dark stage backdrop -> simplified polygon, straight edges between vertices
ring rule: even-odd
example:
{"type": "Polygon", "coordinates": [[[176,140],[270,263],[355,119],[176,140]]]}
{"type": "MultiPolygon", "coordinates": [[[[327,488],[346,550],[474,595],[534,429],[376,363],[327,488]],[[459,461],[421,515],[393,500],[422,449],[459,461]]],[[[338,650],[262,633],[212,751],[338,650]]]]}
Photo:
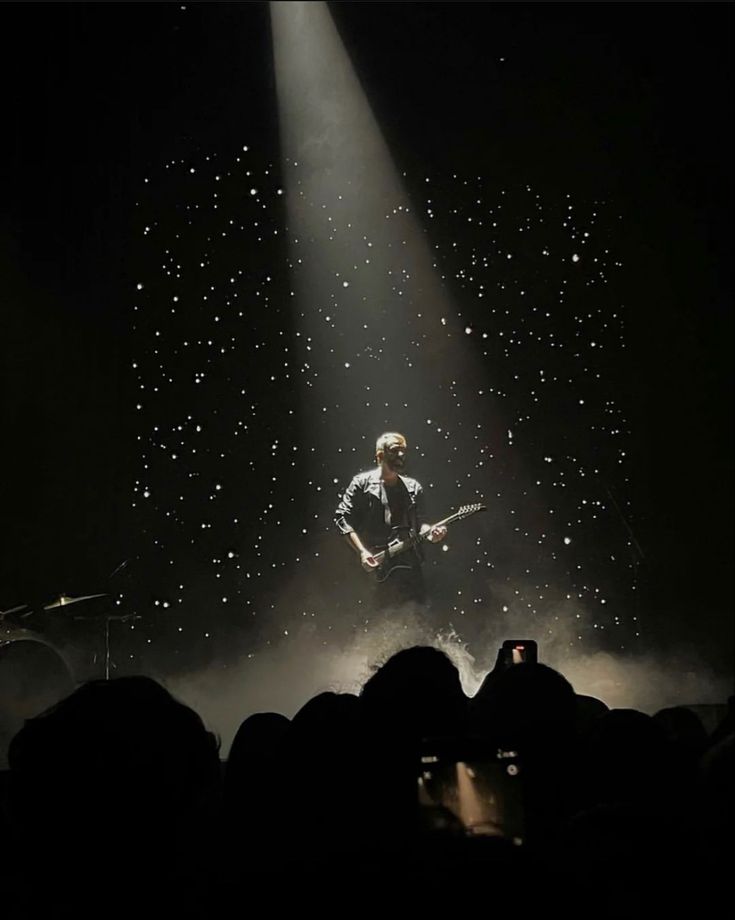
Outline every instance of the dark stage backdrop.
{"type": "MultiPolygon", "coordinates": [[[[278,599],[286,560],[298,556],[303,519],[310,546],[343,561],[326,530],[338,485],[327,481],[322,492],[282,452],[269,460],[273,440],[299,446],[300,405],[294,380],[271,381],[296,333],[289,307],[288,257],[268,8],[266,4],[38,4],[2,4],[4,110],[2,243],[4,297],[2,326],[3,542],[0,607],[41,606],[55,595],[108,592],[122,600],[119,611],[142,619],[114,626],[118,671],[154,668],[159,674],[206,665],[232,641],[248,654],[284,635],[302,601],[318,614],[319,593],[278,599]],[[231,279],[245,307],[247,329],[228,323],[225,337],[201,320],[207,286],[231,279]],[[226,172],[225,215],[244,225],[241,260],[216,236],[224,213],[185,211],[209,206],[226,172]],[[199,448],[203,464],[169,465],[178,445],[199,448]],[[198,311],[169,309],[196,292],[198,311]],[[210,375],[208,346],[225,355],[210,375]],[[192,275],[198,257],[212,277],[192,275]],[[186,337],[204,352],[184,355],[186,337]],[[221,415],[211,382],[221,386],[221,415]]],[[[592,576],[617,605],[623,637],[600,638],[595,614],[586,614],[581,646],[645,653],[692,648],[719,673],[731,669],[732,549],[732,8],[730,4],[339,4],[331,10],[420,218],[436,209],[429,231],[452,295],[468,304],[467,265],[475,265],[488,283],[518,283],[506,266],[473,263],[490,237],[466,220],[479,192],[490,208],[504,207],[510,221],[537,218],[540,203],[560,226],[567,201],[601,230],[595,241],[607,275],[600,325],[612,315],[608,356],[590,358],[603,381],[569,393],[621,408],[626,460],[594,493],[606,499],[606,529],[580,530],[580,542],[599,539],[601,551],[625,554],[614,566],[592,561],[592,576]],[[426,177],[436,194],[427,204],[426,177]]],[[[561,398],[551,401],[533,436],[554,454],[558,430],[599,424],[601,433],[574,443],[594,466],[595,451],[605,451],[615,419],[568,417],[561,398]]],[[[337,419],[359,451],[327,462],[343,480],[370,460],[359,418],[337,419]]],[[[423,418],[412,427],[426,452],[416,463],[423,480],[443,478],[431,461],[442,445],[423,418]]],[[[488,359],[517,416],[524,402],[512,392],[514,360],[496,344],[488,359]]],[[[64,643],[64,628],[100,655],[100,626],[57,620],[45,628],[64,643]]],[[[498,322],[475,299],[464,315],[472,328],[497,332],[498,322]]],[[[487,631],[470,605],[462,615],[468,638],[480,644],[487,631]]],[[[517,267],[532,289],[543,270],[527,254],[517,267]]],[[[571,297],[580,316],[586,308],[584,284],[577,280],[571,297]]],[[[548,240],[536,222],[527,231],[539,251],[548,240]]],[[[485,583],[497,606],[504,599],[490,572],[485,583]]],[[[494,562],[510,588],[495,532],[494,562]]],[[[492,238],[498,250],[509,242],[509,223],[492,238]]],[[[438,514],[458,494],[439,488],[438,514]]],[[[517,359],[525,370],[544,361],[539,354],[517,359]]],[[[557,333],[572,338],[574,318],[565,318],[557,333]]],[[[324,638],[335,625],[322,610],[324,638]]],[[[567,283],[549,271],[544,284],[567,283]]],[[[480,498],[493,498],[483,479],[480,498]]]]}

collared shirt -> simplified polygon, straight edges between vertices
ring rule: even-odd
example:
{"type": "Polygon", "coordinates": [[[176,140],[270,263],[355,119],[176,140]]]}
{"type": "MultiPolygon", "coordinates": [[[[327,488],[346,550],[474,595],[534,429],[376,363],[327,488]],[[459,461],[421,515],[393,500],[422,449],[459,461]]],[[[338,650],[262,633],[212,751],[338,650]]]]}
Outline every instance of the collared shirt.
{"type": "MultiPolygon", "coordinates": [[[[346,535],[354,531],[367,546],[374,550],[388,542],[393,527],[402,522],[393,522],[391,518],[391,510],[385,485],[382,480],[380,467],[369,471],[360,473],[353,477],[335,512],[335,523],[340,533],[346,535]]],[[[408,498],[408,526],[417,534],[424,521],[423,506],[423,490],[419,482],[411,477],[399,475],[399,484],[391,488],[405,487],[408,498]]]]}

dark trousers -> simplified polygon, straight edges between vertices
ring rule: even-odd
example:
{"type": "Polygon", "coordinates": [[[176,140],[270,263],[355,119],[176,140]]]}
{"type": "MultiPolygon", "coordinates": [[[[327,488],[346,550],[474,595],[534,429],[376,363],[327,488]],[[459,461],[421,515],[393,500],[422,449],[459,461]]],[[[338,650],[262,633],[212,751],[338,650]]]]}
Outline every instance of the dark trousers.
{"type": "Polygon", "coordinates": [[[413,603],[423,607],[426,603],[426,593],[422,569],[418,563],[408,568],[402,568],[394,570],[385,581],[374,584],[373,601],[377,609],[383,609],[400,606],[407,603],[413,603]]]}

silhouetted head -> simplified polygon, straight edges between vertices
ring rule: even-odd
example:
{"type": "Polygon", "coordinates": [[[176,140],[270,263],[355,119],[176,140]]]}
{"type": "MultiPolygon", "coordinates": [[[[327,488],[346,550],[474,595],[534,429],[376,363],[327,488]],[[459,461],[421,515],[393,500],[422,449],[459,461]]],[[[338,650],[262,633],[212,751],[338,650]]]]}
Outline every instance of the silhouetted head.
{"type": "Polygon", "coordinates": [[[296,714],[293,719],[293,728],[301,734],[310,733],[322,735],[336,731],[358,718],[359,702],[358,698],[355,694],[326,691],[318,694],[306,702],[296,714]]]}
{"type": "Polygon", "coordinates": [[[462,689],[458,670],[445,653],[433,647],[417,646],[397,652],[371,676],[362,689],[361,697],[370,713],[395,728],[401,726],[415,737],[450,735],[463,731],[467,708],[467,700],[462,689]]]}
{"type": "Polygon", "coordinates": [[[674,745],[680,749],[698,757],[705,750],[707,743],[707,733],[699,717],[692,710],[682,706],[661,709],[653,717],[654,721],[662,730],[668,742],[674,745]]]}
{"type": "Polygon", "coordinates": [[[629,802],[648,802],[668,791],[668,783],[672,773],[672,759],[663,731],[649,715],[630,709],[614,709],[599,718],[586,736],[587,766],[596,801],[600,803],[629,802]]]}
{"type": "Polygon", "coordinates": [[[585,734],[596,721],[596,720],[609,711],[608,705],[598,698],[582,694],[576,694],[576,721],[578,734],[585,734]]]}
{"type": "Polygon", "coordinates": [[[172,913],[179,915],[202,876],[200,866],[209,852],[220,791],[220,767],[217,742],[197,714],[148,677],[128,677],[88,683],[37,718],[29,720],[13,740],[9,749],[10,781],[13,790],[10,817],[20,852],[34,852],[33,871],[44,879],[44,886],[22,885],[32,899],[53,901],[32,914],[84,915],[91,905],[109,901],[112,913],[134,911],[143,899],[164,895],[172,913]],[[68,884],[80,870],[86,875],[83,887],[68,884]],[[135,867],[121,877],[121,866],[135,867]]]}
{"type": "Polygon", "coordinates": [[[524,750],[535,749],[552,744],[564,744],[574,733],[576,724],[577,702],[573,687],[560,673],[543,664],[522,663],[513,666],[483,683],[472,701],[473,728],[479,733],[491,737],[501,745],[524,750]]]}
{"type": "Polygon", "coordinates": [[[228,770],[253,758],[260,758],[264,756],[270,756],[283,738],[290,724],[288,718],[279,713],[269,712],[264,712],[251,715],[241,723],[233,739],[228,756],[227,762],[228,770]]]}
{"type": "Polygon", "coordinates": [[[223,817],[226,823],[237,828],[238,837],[242,841],[247,833],[256,838],[264,833],[272,819],[274,804],[281,801],[285,774],[282,766],[284,743],[291,723],[286,717],[277,713],[256,713],[244,720],[233,739],[225,767],[224,798],[223,817]]]}
{"type": "Polygon", "coordinates": [[[603,715],[596,723],[591,734],[594,743],[611,755],[619,751],[659,749],[666,739],[662,729],[651,716],[634,709],[615,708],[603,715]]]}
{"type": "Polygon", "coordinates": [[[218,745],[215,737],[206,730],[198,713],[177,700],[157,682],[147,677],[125,677],[106,681],[91,681],[38,717],[28,721],[12,741],[9,752],[10,768],[24,789],[41,788],[51,797],[58,794],[80,813],[97,806],[101,795],[110,800],[105,807],[120,817],[150,809],[152,813],[183,812],[198,799],[204,789],[217,781],[219,773],[218,745]]]}

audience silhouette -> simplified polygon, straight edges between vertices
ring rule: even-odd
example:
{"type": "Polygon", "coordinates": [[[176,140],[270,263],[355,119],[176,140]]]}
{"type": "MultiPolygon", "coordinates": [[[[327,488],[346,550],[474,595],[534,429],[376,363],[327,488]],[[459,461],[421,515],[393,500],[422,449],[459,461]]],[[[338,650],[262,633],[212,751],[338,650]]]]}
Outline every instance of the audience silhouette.
{"type": "Polygon", "coordinates": [[[0,870],[7,916],[93,916],[154,910],[170,916],[209,916],[234,897],[243,908],[249,893],[279,894],[284,906],[328,903],[329,898],[357,892],[385,896],[393,890],[413,908],[492,903],[495,910],[603,917],[671,916],[703,905],[709,872],[724,872],[733,816],[733,710],[709,737],[697,715],[686,707],[666,708],[651,716],[633,710],[611,709],[601,700],[578,693],[560,673],[543,664],[495,665],[471,700],[464,695],[457,668],[444,652],[428,646],[401,650],[373,671],[358,695],[324,692],[308,700],[291,720],[276,712],[252,714],[241,723],[224,763],[220,761],[218,742],[196,713],[149,677],[128,677],[90,682],[24,724],[11,743],[1,785],[0,836],[4,848],[0,870]]]}

